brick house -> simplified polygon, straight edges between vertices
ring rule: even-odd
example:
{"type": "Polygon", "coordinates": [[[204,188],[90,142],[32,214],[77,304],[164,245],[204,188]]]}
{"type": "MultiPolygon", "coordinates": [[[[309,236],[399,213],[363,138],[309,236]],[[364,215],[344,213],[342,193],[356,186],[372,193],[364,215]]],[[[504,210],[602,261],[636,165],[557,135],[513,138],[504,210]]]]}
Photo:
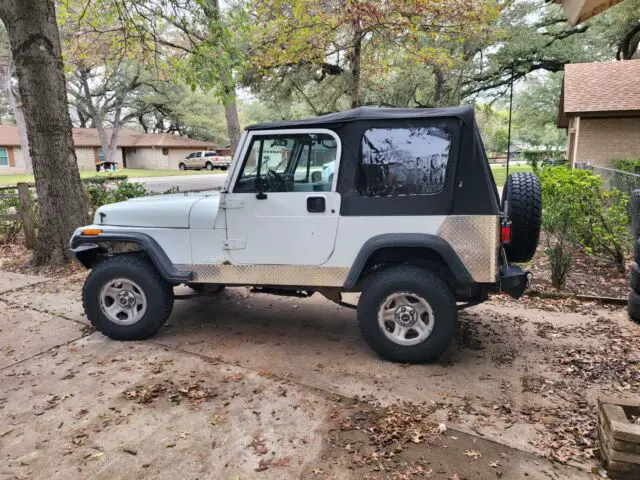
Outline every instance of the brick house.
{"type": "Polygon", "coordinates": [[[640,158],[640,60],[566,64],[557,124],[559,128],[566,128],[568,135],[567,145],[568,161],[572,164],[578,162],[604,166],[610,166],[613,159],[631,157],[640,158]]]}
{"type": "MultiPolygon", "coordinates": [[[[118,144],[114,159],[118,168],[163,169],[177,169],[179,161],[189,153],[195,151],[216,149],[215,145],[209,142],[203,142],[186,137],[168,134],[147,134],[128,129],[121,129],[118,144]]],[[[97,130],[93,129],[73,128],[73,138],[77,160],[80,170],[95,170],[97,164],[104,160],[97,130]]],[[[0,174],[9,173],[24,173],[24,163],[21,151],[18,130],[16,126],[6,125],[0,125],[0,174]]],[[[228,150],[221,149],[220,154],[228,154],[228,150]]]]}

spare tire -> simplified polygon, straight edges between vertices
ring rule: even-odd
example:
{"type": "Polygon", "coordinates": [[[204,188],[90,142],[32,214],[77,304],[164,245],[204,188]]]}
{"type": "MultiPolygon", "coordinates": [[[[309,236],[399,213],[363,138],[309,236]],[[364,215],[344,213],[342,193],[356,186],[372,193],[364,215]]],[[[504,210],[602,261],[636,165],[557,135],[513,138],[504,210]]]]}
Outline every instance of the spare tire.
{"type": "Polygon", "coordinates": [[[517,263],[531,260],[536,250],[539,241],[542,211],[541,187],[538,177],[530,172],[518,172],[509,175],[503,191],[502,200],[502,210],[508,217],[511,222],[511,242],[504,247],[508,261],[517,263]]]}

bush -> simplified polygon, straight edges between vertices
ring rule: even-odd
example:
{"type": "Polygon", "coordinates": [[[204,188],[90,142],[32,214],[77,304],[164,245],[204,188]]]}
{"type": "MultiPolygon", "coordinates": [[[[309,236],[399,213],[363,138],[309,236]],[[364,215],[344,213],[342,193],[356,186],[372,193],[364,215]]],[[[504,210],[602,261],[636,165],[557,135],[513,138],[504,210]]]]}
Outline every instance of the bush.
{"type": "Polygon", "coordinates": [[[551,281],[553,286],[558,289],[562,288],[564,285],[572,263],[572,256],[570,252],[566,250],[566,245],[558,243],[547,247],[546,252],[549,258],[551,267],[551,281]]]}
{"type": "Polygon", "coordinates": [[[575,201],[579,191],[570,170],[562,167],[552,167],[537,171],[541,181],[543,210],[542,227],[547,233],[546,238],[546,252],[550,260],[552,285],[559,289],[563,287],[571,266],[572,258],[570,251],[573,243],[577,241],[576,231],[580,218],[579,203],[575,201]]]}
{"type": "Polygon", "coordinates": [[[617,170],[610,175],[610,185],[626,193],[630,194],[635,189],[640,188],[640,158],[625,158],[623,159],[617,159],[612,162],[613,168],[617,170]]]}
{"type": "Polygon", "coordinates": [[[81,179],[81,183],[88,185],[104,185],[110,183],[126,181],[128,178],[128,176],[123,174],[109,174],[107,175],[97,175],[92,177],[88,177],[81,179]]]}
{"type": "Polygon", "coordinates": [[[624,273],[625,267],[624,255],[630,249],[629,221],[627,213],[628,195],[616,189],[604,190],[600,177],[588,171],[561,167],[550,167],[539,171],[542,187],[543,209],[543,228],[549,233],[547,251],[551,251],[550,258],[558,271],[551,273],[559,282],[566,277],[570,263],[569,248],[571,244],[579,244],[589,253],[609,258],[614,261],[619,271],[624,273]]]}
{"type": "MultiPolygon", "coordinates": [[[[0,221],[0,235],[2,235],[4,241],[9,242],[13,242],[22,230],[22,220],[6,221],[2,221],[0,221]]],[[[0,200],[0,215],[9,215],[18,213],[19,201],[17,197],[2,197],[0,200]]],[[[17,194],[17,190],[2,190],[3,195],[17,194]]]]}
{"type": "Polygon", "coordinates": [[[620,170],[636,174],[640,174],[640,158],[622,158],[620,159],[616,159],[612,161],[612,165],[614,169],[620,170]]]}
{"type": "Polygon", "coordinates": [[[563,152],[555,151],[541,151],[525,150],[521,152],[523,159],[535,168],[546,160],[550,159],[556,161],[565,161],[565,156],[563,152]]]}
{"type": "Polygon", "coordinates": [[[105,184],[91,184],[86,187],[86,191],[89,199],[91,209],[94,210],[103,205],[127,200],[133,198],[150,195],[142,183],[119,181],[115,187],[110,187],[105,184]]]}
{"type": "MultiPolygon", "coordinates": [[[[21,219],[15,220],[4,220],[0,221],[0,234],[4,242],[11,243],[15,241],[23,229],[23,223],[21,219]]],[[[4,196],[0,198],[0,215],[7,215],[16,214],[20,212],[19,206],[20,202],[17,196],[17,188],[1,190],[3,195],[16,195],[15,197],[4,196]]],[[[37,229],[39,224],[39,210],[34,189],[30,189],[30,194],[33,208],[32,212],[32,216],[35,228],[37,229]]]]}

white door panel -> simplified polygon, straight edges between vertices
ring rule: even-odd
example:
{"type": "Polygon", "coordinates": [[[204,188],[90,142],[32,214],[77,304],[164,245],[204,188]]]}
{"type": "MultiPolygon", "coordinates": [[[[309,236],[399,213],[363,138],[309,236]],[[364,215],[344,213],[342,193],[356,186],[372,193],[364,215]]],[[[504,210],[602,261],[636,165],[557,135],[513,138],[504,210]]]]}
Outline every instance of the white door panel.
{"type": "Polygon", "coordinates": [[[335,190],[335,177],[329,173],[338,167],[341,151],[340,139],[335,133],[324,129],[250,131],[243,137],[242,146],[234,159],[234,167],[227,181],[221,207],[225,213],[227,233],[227,249],[234,263],[264,265],[322,265],[331,257],[335,244],[341,197],[335,190]],[[277,185],[267,185],[264,199],[256,199],[256,189],[250,182],[257,177],[260,171],[264,175],[283,179],[282,189],[277,185]],[[309,211],[307,200],[311,197],[324,200],[324,210],[320,212],[309,211]],[[325,168],[328,163],[331,168],[325,168]]]}
{"type": "Polygon", "coordinates": [[[225,201],[230,208],[225,209],[229,242],[236,242],[244,240],[246,248],[237,248],[231,243],[230,256],[236,262],[246,264],[321,265],[327,261],[333,252],[338,222],[340,203],[340,195],[334,192],[276,192],[267,194],[267,198],[262,200],[256,198],[256,193],[230,193],[225,201]],[[307,211],[307,197],[323,197],[325,201],[325,211],[321,213],[312,213],[307,211]]]}

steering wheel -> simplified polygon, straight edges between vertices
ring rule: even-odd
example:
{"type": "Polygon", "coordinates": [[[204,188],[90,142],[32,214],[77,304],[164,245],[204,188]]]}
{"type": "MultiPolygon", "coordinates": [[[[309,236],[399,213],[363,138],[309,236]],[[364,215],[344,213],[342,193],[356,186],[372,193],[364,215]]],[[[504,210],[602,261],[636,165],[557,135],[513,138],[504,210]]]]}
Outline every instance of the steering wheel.
{"type": "Polygon", "coordinates": [[[273,192],[278,192],[285,191],[286,182],[282,176],[273,169],[269,169],[267,172],[267,181],[270,185],[269,186],[269,190],[273,192]]]}

